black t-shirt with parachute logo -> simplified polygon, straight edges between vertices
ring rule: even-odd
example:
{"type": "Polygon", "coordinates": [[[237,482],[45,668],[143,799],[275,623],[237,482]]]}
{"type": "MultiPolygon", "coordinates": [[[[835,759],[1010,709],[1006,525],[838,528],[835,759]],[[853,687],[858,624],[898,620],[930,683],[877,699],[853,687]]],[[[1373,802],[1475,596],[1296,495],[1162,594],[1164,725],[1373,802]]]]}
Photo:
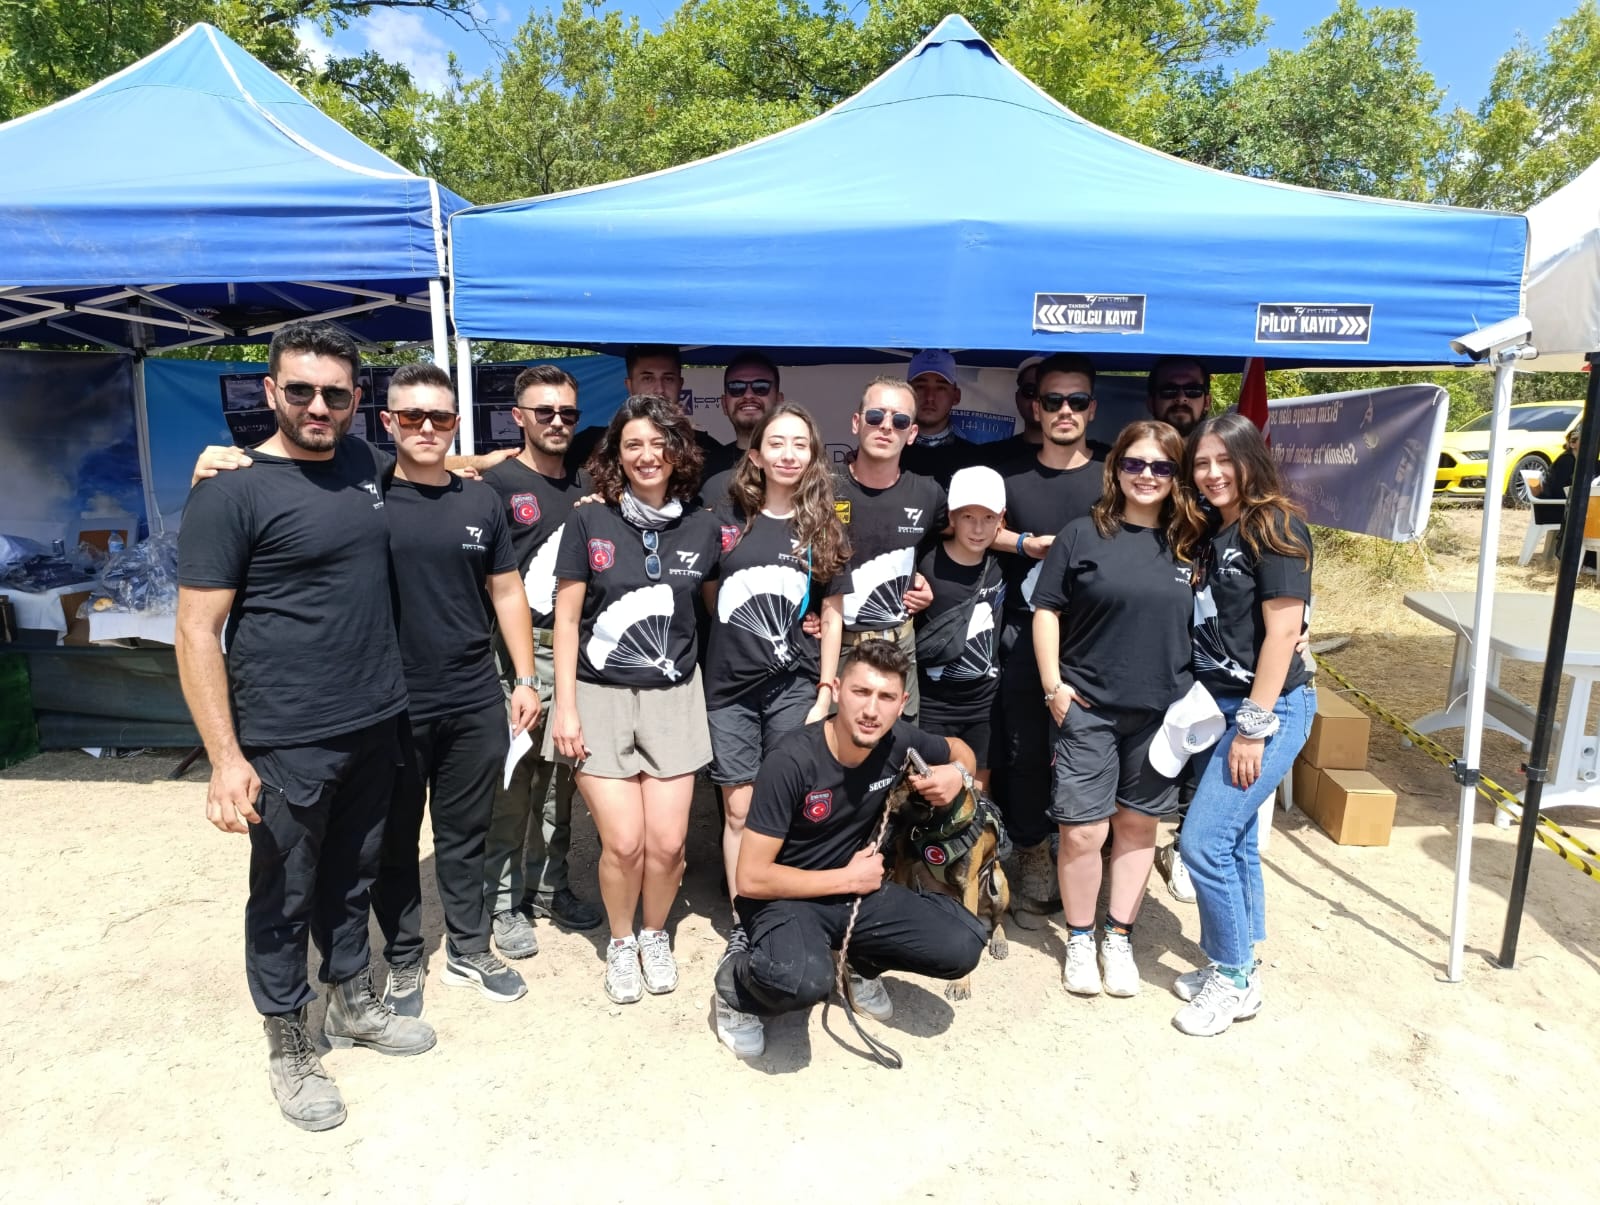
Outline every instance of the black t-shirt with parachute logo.
{"type": "Polygon", "coordinates": [[[989,553],[975,566],[962,565],[949,556],[942,543],[922,557],[917,570],[928,580],[933,592],[933,603],[914,618],[918,635],[918,669],[921,700],[919,720],[948,723],[972,723],[986,718],[999,683],[999,628],[1004,586],[998,558],[989,553]],[[971,599],[972,605],[958,657],[936,665],[924,657],[924,632],[951,612],[965,608],[971,599]]]}
{"type": "Polygon", "coordinates": [[[908,619],[902,598],[912,583],[918,554],[936,542],[947,525],[945,491],[932,479],[902,472],[894,485],[879,489],[861,486],[845,466],[835,474],[835,509],[849,536],[853,555],[832,583],[828,592],[843,595],[844,627],[850,631],[884,631],[898,627],[908,619]]]}
{"type": "Polygon", "coordinates": [[[516,556],[518,572],[522,575],[535,628],[552,627],[555,583],[554,567],[562,528],[576,501],[592,491],[590,480],[582,469],[570,470],[561,478],[548,478],[515,458],[493,466],[483,474],[483,481],[493,488],[505,507],[506,524],[516,556]]]}
{"type": "Polygon", "coordinates": [[[894,724],[858,767],[847,769],[832,755],[825,736],[828,720],[808,725],[785,735],[761,766],[756,779],[747,822],[750,831],[784,840],[776,863],[803,870],[824,870],[842,868],[869,840],[879,820],[887,792],[902,767],[908,748],[915,748],[930,767],[950,762],[949,743],[944,737],[931,736],[901,719],[894,724]]]}
{"type": "MultiPolygon", "coordinates": [[[[1234,522],[1211,534],[1202,565],[1203,583],[1195,594],[1193,616],[1193,665],[1196,677],[1214,694],[1249,695],[1266,631],[1262,603],[1275,598],[1293,598],[1306,602],[1302,631],[1308,619],[1311,594],[1311,536],[1303,520],[1291,516],[1287,526],[1288,541],[1306,548],[1306,556],[1288,556],[1268,550],[1253,555],[1234,522]]],[[[1311,678],[1302,658],[1294,655],[1280,693],[1286,693],[1305,684],[1311,678]]]]}
{"type": "Polygon", "coordinates": [[[705,581],[717,576],[720,554],[720,526],[713,513],[693,508],[657,532],[660,580],[649,579],[643,533],[624,519],[617,508],[600,502],[573,508],[565,525],[555,563],[555,576],[562,581],[584,581],[587,585],[580,622],[578,679],[590,683],[660,690],[687,681],[694,670],[698,651],[695,601],[705,581]]]}
{"type": "Polygon", "coordinates": [[[716,511],[722,548],[716,609],[711,625],[705,685],[707,707],[712,709],[729,704],[776,673],[794,671],[815,680],[819,670],[819,640],[802,632],[804,614],[817,612],[825,590],[810,580],[808,549],[794,538],[792,523],[760,512],[747,527],[730,505],[716,511]]]}

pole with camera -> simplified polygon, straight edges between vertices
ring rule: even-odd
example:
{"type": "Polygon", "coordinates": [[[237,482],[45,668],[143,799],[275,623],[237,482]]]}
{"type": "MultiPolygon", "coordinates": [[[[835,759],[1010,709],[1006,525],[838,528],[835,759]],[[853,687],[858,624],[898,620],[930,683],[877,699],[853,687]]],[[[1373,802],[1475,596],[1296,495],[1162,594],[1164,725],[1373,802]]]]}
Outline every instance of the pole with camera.
{"type": "MultiPolygon", "coordinates": [[[[1568,496],[1561,536],[1558,576],[1552,607],[1552,620],[1529,754],[1523,768],[1527,782],[1499,962],[1507,970],[1514,966],[1548,762],[1577,581],[1581,568],[1586,520],[1591,491],[1584,485],[1588,473],[1576,471],[1568,496]]],[[[1600,454],[1600,353],[1591,352],[1586,355],[1589,372],[1577,459],[1578,466],[1592,466],[1600,454]]],[[[1585,715],[1569,714],[1567,723],[1587,724],[1585,715]]]]}
{"type": "Polygon", "coordinates": [[[1531,325],[1527,317],[1519,315],[1452,340],[1452,350],[1479,363],[1493,364],[1496,373],[1474,613],[1471,630],[1471,665],[1462,757],[1452,767],[1460,788],[1455,881],[1447,981],[1461,981],[1470,876],[1472,829],[1475,818],[1489,666],[1496,563],[1503,493],[1499,486],[1504,474],[1515,363],[1538,354],[1529,344],[1531,325]]]}

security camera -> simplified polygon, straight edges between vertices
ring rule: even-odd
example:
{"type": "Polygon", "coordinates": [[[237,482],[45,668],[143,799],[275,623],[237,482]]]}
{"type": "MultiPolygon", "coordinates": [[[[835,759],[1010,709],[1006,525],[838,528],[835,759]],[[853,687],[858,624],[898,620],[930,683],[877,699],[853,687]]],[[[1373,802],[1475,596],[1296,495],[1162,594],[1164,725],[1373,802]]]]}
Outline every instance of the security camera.
{"type": "Polygon", "coordinates": [[[1518,348],[1527,342],[1533,327],[1527,316],[1519,314],[1513,317],[1479,329],[1451,341],[1451,349],[1458,354],[1466,356],[1476,362],[1483,362],[1499,351],[1518,348]]]}

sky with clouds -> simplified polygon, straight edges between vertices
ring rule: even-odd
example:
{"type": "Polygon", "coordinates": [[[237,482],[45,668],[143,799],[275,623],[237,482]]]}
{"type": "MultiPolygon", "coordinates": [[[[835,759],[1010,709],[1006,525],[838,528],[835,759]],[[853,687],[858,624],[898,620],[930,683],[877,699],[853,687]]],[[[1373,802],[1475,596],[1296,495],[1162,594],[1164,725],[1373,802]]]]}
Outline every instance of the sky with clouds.
{"type": "MultiPolygon", "coordinates": [[[[1449,94],[1448,104],[1474,108],[1486,90],[1495,61],[1520,33],[1533,42],[1542,41],[1556,22],[1576,9],[1578,0],[1415,0],[1409,6],[1416,12],[1424,63],[1449,94]]],[[[376,8],[330,40],[310,25],[300,26],[301,42],[314,54],[376,52],[387,60],[404,63],[422,88],[441,91],[447,80],[448,55],[454,52],[469,75],[478,74],[497,63],[501,53],[488,37],[461,29],[446,17],[425,12],[376,8]]],[[[1259,10],[1274,20],[1267,44],[1231,61],[1243,70],[1265,61],[1268,48],[1295,49],[1303,43],[1303,32],[1336,9],[1336,0],[1260,0],[1259,10]]],[[[477,15],[497,41],[508,44],[529,11],[546,7],[523,0],[487,0],[476,5],[477,15]]],[[[609,7],[637,17],[649,28],[658,28],[675,7],[668,0],[620,0],[609,7]]]]}

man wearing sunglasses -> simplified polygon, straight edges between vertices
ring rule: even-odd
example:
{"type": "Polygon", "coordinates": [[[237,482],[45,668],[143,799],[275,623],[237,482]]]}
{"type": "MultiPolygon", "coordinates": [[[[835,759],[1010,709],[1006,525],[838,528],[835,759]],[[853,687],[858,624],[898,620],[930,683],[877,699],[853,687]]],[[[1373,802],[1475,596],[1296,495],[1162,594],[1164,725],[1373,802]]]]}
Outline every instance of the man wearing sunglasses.
{"type": "Polygon", "coordinates": [[[778,367],[769,357],[758,351],[745,351],[735,356],[724,371],[724,387],[721,399],[722,408],[735,433],[733,445],[718,445],[715,453],[707,452],[700,494],[707,506],[715,506],[726,500],[734,469],[749,450],[754,432],[768,413],[783,400],[778,367]]]}
{"type": "MultiPolygon", "coordinates": [[[[509,784],[498,784],[487,842],[483,888],[491,910],[495,944],[503,956],[518,959],[534,956],[539,947],[531,920],[545,917],[567,930],[586,931],[598,927],[604,919],[599,909],[571,891],[568,868],[574,783],[571,768],[540,757],[544,725],[548,723],[554,682],[553,648],[554,560],[568,516],[578,500],[593,489],[587,475],[568,454],[580,417],[577,380],[557,365],[545,364],[526,368],[516,377],[514,418],[525,441],[517,456],[492,468],[482,478],[500,496],[532,620],[540,718],[532,729],[534,748],[517,763],[509,784]]],[[[504,672],[512,668],[503,648],[498,648],[504,672]]],[[[506,672],[507,691],[515,680],[506,672]]]]}
{"type": "Polygon", "coordinates": [[[1019,853],[1019,880],[1013,884],[1013,899],[1023,907],[1048,912],[1059,897],[1059,884],[1048,844],[1053,827],[1044,810],[1050,795],[1052,740],[1047,712],[1038,705],[1044,690],[1032,652],[1032,594],[1042,562],[1059,531],[1071,521],[1088,515],[1104,489],[1103,453],[1085,438],[1096,411],[1094,365],[1084,356],[1060,352],[1037,364],[1037,393],[1031,404],[1042,435],[1034,455],[1002,467],[1006,491],[1005,526],[995,542],[1005,576],[1001,648],[1000,730],[1007,734],[1001,749],[1004,764],[994,770],[996,793],[1019,853]]]}
{"type": "Polygon", "coordinates": [[[1002,469],[1011,462],[1036,455],[1044,440],[1042,425],[1036,416],[1034,402],[1038,395],[1038,367],[1046,357],[1035,355],[1023,360],[1017,369],[1014,399],[1022,429],[1012,436],[983,446],[983,463],[1002,469]]]}
{"type": "Polygon", "coordinates": [[[950,424],[950,414],[960,400],[961,395],[954,358],[948,351],[930,349],[917,352],[908,366],[907,379],[917,399],[915,439],[902,451],[901,464],[906,471],[932,478],[946,490],[955,471],[980,462],[979,446],[961,437],[950,424]]]}
{"type": "Polygon", "coordinates": [[[176,648],[184,695],[212,764],[206,816],[220,831],[249,834],[251,857],[245,920],[245,973],[269,1043],[269,1079],[283,1116],[301,1129],[326,1130],[344,1121],[346,1106],[320,1061],[305,1022],[305,1008],[316,996],[306,981],[308,941],[314,937],[322,959],[319,978],[332,986],[323,1031],[334,1045],[360,1044],[394,1056],[418,1054],[434,1046],[434,1030],[420,1019],[399,1016],[376,998],[369,976],[368,903],[400,752],[400,719],[407,706],[407,684],[391,605],[386,457],[361,440],[345,439],[359,400],[359,353],[351,338],[329,323],[293,322],[280,329],[270,343],[266,394],[278,431],[243,460],[249,471],[220,473],[198,483],[188,500],[179,541],[179,591],[176,648]]]}
{"type": "Polygon", "coordinates": [[[372,893],[373,911],[386,938],[384,953],[390,969],[383,1001],[405,1017],[422,1016],[424,969],[418,841],[425,805],[432,821],[435,871],[446,931],[443,983],[474,988],[491,1001],[512,1002],[527,992],[522,978],[490,951],[491,920],[484,892],[486,838],[508,744],[506,708],[491,644],[495,622],[516,675],[510,699],[512,731],[526,731],[540,714],[529,611],[501,501],[488,485],[456,476],[444,466],[458,418],[449,375],[435,364],[406,364],[394,373],[381,421],[396,447],[396,466],[388,498],[391,558],[395,568],[398,634],[410,699],[402,742],[403,762],[384,835],[381,868],[372,893]]]}
{"type": "Polygon", "coordinates": [[[1147,399],[1152,417],[1173,426],[1185,438],[1209,414],[1212,403],[1210,388],[1210,372],[1203,364],[1193,358],[1178,356],[1165,356],[1157,359],[1147,377],[1147,399]]]}
{"type": "Polygon", "coordinates": [[[846,567],[832,579],[829,594],[843,594],[845,629],[842,647],[847,649],[862,640],[881,639],[896,643],[912,661],[904,717],[913,722],[921,704],[916,678],[912,616],[932,603],[932,588],[914,568],[919,558],[938,542],[947,525],[945,491],[935,480],[902,470],[902,452],[917,435],[916,397],[909,382],[888,376],[870,382],[851,424],[859,443],[854,457],[835,473],[835,509],[849,536],[852,552],[846,567]]]}

